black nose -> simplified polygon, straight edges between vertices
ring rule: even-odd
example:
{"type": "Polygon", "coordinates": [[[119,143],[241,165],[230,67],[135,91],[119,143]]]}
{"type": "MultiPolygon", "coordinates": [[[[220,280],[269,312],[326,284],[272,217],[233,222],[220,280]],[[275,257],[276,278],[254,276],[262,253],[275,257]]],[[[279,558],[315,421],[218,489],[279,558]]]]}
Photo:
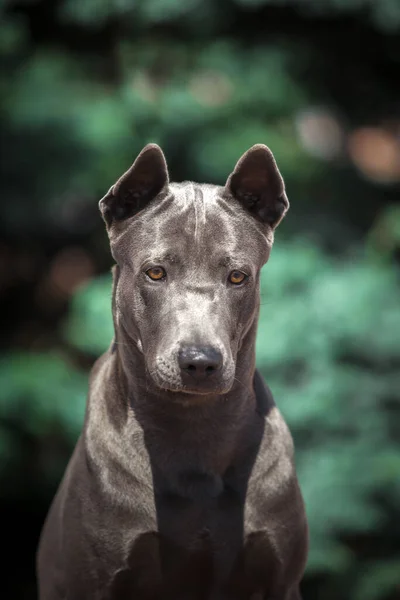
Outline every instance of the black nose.
{"type": "Polygon", "coordinates": [[[222,355],[219,351],[212,347],[183,346],[180,351],[178,359],[181,370],[190,375],[196,379],[202,379],[211,376],[221,369],[222,365],[222,355]]]}

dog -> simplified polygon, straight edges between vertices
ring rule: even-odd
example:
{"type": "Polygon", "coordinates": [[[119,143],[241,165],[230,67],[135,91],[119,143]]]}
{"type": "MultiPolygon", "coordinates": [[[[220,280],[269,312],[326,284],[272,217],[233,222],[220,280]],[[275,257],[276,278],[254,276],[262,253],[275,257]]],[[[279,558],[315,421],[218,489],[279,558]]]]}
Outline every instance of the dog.
{"type": "Polygon", "coordinates": [[[43,527],[37,556],[39,600],[301,600],[299,585],[305,569],[308,549],[308,528],[304,505],[295,470],[292,437],[265,383],[255,367],[255,341],[260,302],[260,270],[269,257],[276,228],[289,208],[283,180],[270,149],[257,143],[242,156],[224,186],[188,182],[170,183],[165,157],[159,146],[150,143],[99,203],[114,257],[112,308],[115,336],[108,351],[96,361],[91,374],[84,427],[43,527]]]}

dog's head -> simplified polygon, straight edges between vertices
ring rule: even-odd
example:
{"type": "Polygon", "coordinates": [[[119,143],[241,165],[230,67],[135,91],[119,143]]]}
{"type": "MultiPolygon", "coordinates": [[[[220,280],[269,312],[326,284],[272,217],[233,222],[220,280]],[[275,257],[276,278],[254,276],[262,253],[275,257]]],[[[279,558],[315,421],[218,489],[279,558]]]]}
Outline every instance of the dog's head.
{"type": "Polygon", "coordinates": [[[242,156],[224,187],[190,182],[170,183],[164,155],[158,145],[150,144],[143,149],[132,166],[117,182],[100,202],[100,209],[107,226],[112,254],[118,266],[114,306],[116,328],[124,329],[125,337],[143,353],[147,371],[153,385],[176,392],[203,394],[227,393],[233,384],[238,350],[258,315],[260,269],[268,258],[273,241],[273,232],[289,208],[283,181],[270,150],[264,145],[255,145],[242,156]]]}

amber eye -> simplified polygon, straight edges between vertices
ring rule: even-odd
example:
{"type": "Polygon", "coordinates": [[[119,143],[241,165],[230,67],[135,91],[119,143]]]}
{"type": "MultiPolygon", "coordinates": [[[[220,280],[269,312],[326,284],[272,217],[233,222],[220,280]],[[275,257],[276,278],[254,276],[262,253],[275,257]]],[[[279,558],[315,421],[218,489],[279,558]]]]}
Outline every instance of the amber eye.
{"type": "Polygon", "coordinates": [[[151,268],[146,271],[146,275],[151,279],[155,281],[160,280],[166,277],[166,273],[164,269],[161,267],[156,266],[151,268]]]}
{"type": "Polygon", "coordinates": [[[233,284],[238,285],[244,282],[248,277],[246,274],[240,271],[236,270],[235,270],[230,273],[229,278],[229,282],[233,284]]]}

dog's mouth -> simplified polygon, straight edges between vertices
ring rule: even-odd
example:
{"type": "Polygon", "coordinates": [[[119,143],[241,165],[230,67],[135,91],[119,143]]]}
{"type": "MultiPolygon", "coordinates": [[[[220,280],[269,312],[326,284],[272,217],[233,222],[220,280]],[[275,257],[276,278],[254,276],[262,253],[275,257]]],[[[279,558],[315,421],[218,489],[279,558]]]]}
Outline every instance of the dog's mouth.
{"type": "Polygon", "coordinates": [[[158,389],[181,395],[182,394],[186,395],[188,399],[192,396],[205,396],[226,394],[231,389],[234,379],[232,376],[228,381],[222,376],[205,378],[200,381],[191,380],[191,376],[185,377],[178,376],[174,377],[168,376],[158,370],[151,372],[151,377],[155,385],[158,389]]]}
{"type": "Polygon", "coordinates": [[[233,385],[223,382],[214,383],[208,382],[203,382],[200,384],[175,383],[157,378],[153,378],[155,384],[159,389],[178,394],[184,394],[188,396],[197,396],[218,395],[227,393],[233,385]]]}
{"type": "Polygon", "coordinates": [[[225,394],[229,391],[232,386],[223,385],[213,386],[188,386],[184,385],[180,386],[174,386],[167,384],[163,384],[158,388],[177,394],[184,394],[188,396],[201,396],[220,395],[225,394]]]}

